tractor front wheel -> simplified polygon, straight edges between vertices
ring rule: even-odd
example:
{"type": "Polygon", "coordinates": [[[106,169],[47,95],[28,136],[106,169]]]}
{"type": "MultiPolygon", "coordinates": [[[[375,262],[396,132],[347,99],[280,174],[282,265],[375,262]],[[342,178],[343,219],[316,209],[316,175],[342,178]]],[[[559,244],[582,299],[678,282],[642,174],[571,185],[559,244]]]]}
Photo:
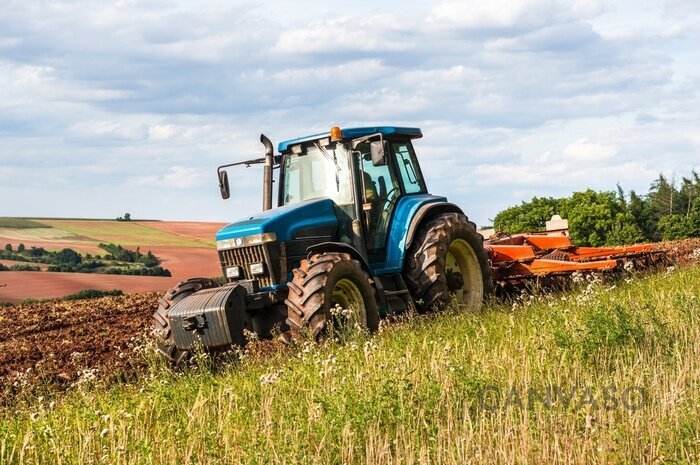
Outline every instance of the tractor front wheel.
{"type": "Polygon", "coordinates": [[[175,344],[169,320],[169,314],[172,308],[176,303],[200,290],[205,289],[213,288],[218,286],[213,280],[204,278],[193,278],[180,283],[176,286],[168,290],[165,294],[159,301],[159,306],[157,310],[153,315],[154,321],[154,330],[157,340],[157,346],[160,353],[170,362],[176,365],[180,364],[188,358],[189,352],[184,350],[178,349],[175,344]]]}
{"type": "Polygon", "coordinates": [[[404,271],[404,277],[414,299],[418,304],[420,310],[425,311],[435,307],[445,306],[454,298],[458,304],[473,309],[479,309],[484,298],[493,291],[491,270],[486,253],[483,247],[483,238],[476,230],[474,223],[470,222],[464,214],[448,213],[437,216],[422,227],[412,243],[406,257],[406,265],[404,271]]]}
{"type": "Polygon", "coordinates": [[[288,311],[287,323],[293,340],[303,338],[305,333],[310,333],[314,340],[319,340],[327,331],[329,321],[336,321],[342,324],[342,320],[333,316],[335,310],[352,312],[349,319],[372,332],[378,330],[379,314],[374,290],[369,275],[363,270],[359,261],[344,253],[327,252],[313,255],[308,259],[302,260],[299,267],[293,270],[293,279],[288,284],[289,291],[286,303],[288,311]]]}

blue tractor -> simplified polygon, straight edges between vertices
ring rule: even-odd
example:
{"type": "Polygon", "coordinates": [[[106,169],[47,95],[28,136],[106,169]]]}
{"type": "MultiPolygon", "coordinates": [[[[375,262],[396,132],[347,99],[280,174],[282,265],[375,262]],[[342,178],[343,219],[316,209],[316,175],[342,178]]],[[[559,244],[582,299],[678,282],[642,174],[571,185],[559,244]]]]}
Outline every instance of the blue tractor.
{"type": "Polygon", "coordinates": [[[425,311],[454,301],[469,308],[478,308],[493,288],[491,269],[481,236],[459,207],[443,197],[429,194],[412,142],[423,136],[419,128],[373,127],[342,129],[335,127],[327,132],[281,142],[275,155],[271,141],[261,134],[265,157],[218,167],[219,186],[224,200],[231,195],[226,167],[263,164],[263,212],[228,225],[215,235],[225,285],[203,277],[188,280],[166,292],[153,318],[161,352],[174,363],[181,363],[195,347],[216,350],[244,344],[252,332],[263,339],[278,336],[287,341],[303,337],[322,338],[333,325],[335,308],[353,309],[358,323],[370,331],[377,330],[380,317],[413,309],[425,311]],[[277,208],[272,208],[273,183],[277,181],[277,208]]]}

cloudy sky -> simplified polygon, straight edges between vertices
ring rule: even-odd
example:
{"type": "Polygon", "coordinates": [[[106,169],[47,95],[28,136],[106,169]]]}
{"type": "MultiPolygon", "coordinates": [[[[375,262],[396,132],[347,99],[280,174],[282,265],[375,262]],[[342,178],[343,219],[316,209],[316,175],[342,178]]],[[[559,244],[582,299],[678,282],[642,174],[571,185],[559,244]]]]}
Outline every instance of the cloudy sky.
{"type": "Polygon", "coordinates": [[[444,194],[464,208],[478,223],[485,224],[501,209],[537,195],[564,195],[584,188],[614,189],[616,183],[645,192],[658,171],[686,175],[700,166],[700,3],[696,0],[596,0],[384,1],[267,2],[67,1],[3,0],[0,10],[0,216],[116,217],[128,211],[136,218],[231,221],[259,210],[261,173],[256,167],[232,172],[233,197],[225,202],[218,197],[215,172],[217,165],[261,155],[258,136],[262,131],[275,141],[340,126],[387,124],[422,127],[425,137],[415,143],[432,193],[444,194]]]}

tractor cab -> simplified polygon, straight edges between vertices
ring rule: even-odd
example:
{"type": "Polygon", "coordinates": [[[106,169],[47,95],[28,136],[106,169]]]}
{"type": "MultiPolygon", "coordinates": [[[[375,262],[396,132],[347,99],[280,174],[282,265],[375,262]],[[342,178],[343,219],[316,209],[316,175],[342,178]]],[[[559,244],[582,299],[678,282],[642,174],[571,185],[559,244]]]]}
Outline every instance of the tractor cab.
{"type": "Polygon", "coordinates": [[[279,143],[280,160],[279,203],[280,207],[320,198],[330,198],[342,213],[339,217],[339,229],[351,233],[343,238],[357,249],[371,265],[378,266],[384,263],[386,256],[386,241],[393,212],[398,200],[403,196],[428,193],[412,144],[412,140],[423,136],[418,128],[377,127],[341,130],[333,127],[330,132],[279,143]]]}

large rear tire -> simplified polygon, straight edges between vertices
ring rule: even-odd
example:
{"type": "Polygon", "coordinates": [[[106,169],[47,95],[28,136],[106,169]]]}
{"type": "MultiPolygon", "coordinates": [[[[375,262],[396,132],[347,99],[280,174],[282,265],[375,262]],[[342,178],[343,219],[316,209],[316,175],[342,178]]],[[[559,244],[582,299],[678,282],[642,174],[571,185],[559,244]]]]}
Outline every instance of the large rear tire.
{"type": "Polygon", "coordinates": [[[483,247],[483,238],[476,230],[475,224],[469,221],[465,215],[457,213],[446,213],[438,216],[424,225],[419,231],[407,253],[404,271],[404,278],[413,297],[422,311],[445,306],[454,298],[460,306],[465,306],[470,309],[479,309],[484,299],[493,292],[493,284],[487,255],[483,247]]]}
{"type": "Polygon", "coordinates": [[[371,332],[377,331],[379,323],[379,313],[374,290],[368,273],[363,270],[360,262],[345,253],[328,252],[312,255],[309,259],[302,260],[299,267],[293,270],[293,279],[288,284],[289,291],[287,300],[288,316],[286,321],[290,328],[290,334],[295,340],[303,339],[309,332],[314,340],[318,340],[327,332],[328,324],[333,318],[331,310],[337,306],[344,309],[349,309],[356,313],[354,320],[371,332]]]}
{"type": "Polygon", "coordinates": [[[157,346],[160,353],[170,362],[178,366],[189,357],[189,351],[178,349],[175,343],[168,317],[171,309],[176,303],[196,292],[203,289],[213,288],[218,286],[213,280],[205,278],[191,278],[168,290],[159,301],[159,306],[157,310],[153,315],[154,321],[154,330],[157,340],[157,346]]]}

